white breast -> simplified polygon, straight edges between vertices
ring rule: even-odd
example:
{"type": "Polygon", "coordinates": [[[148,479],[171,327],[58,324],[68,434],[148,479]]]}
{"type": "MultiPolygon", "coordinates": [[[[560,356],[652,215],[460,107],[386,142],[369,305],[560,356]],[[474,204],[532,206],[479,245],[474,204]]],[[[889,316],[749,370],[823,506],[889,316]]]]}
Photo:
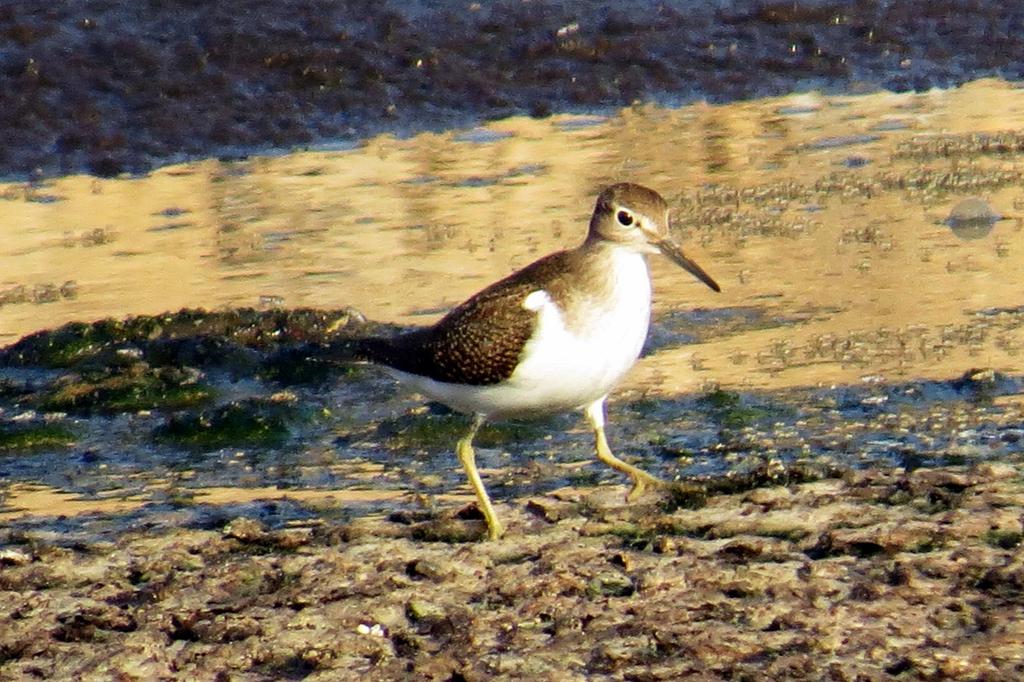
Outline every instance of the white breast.
{"type": "Polygon", "coordinates": [[[572,328],[568,327],[566,317],[546,291],[538,290],[526,297],[522,305],[538,314],[536,330],[524,350],[519,366],[506,382],[489,386],[471,386],[448,384],[396,372],[397,376],[427,395],[460,411],[495,417],[564,411],[582,407],[605,395],[617,384],[636,361],[646,338],[650,319],[651,285],[646,262],[641,254],[622,249],[610,258],[609,268],[616,281],[611,298],[579,298],[574,302],[586,308],[571,315],[572,328]]]}

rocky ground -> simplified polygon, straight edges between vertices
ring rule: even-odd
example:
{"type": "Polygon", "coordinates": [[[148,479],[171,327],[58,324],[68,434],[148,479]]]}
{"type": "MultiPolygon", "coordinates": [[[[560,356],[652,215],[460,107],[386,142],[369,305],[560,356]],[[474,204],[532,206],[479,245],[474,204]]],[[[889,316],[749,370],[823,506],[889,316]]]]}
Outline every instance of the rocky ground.
{"type": "Polygon", "coordinates": [[[160,1],[125,3],[104,0],[10,1],[0,5],[0,176],[23,178],[83,171],[105,176],[146,170],[167,161],[358,140],[368,134],[439,129],[517,114],[540,116],[566,111],[587,112],[651,100],[675,104],[704,98],[714,101],[782,94],[809,87],[841,91],[882,87],[899,91],[946,87],[989,74],[1017,80],[1024,72],[1024,4],[1007,0],[800,1],[700,0],[577,3],[555,0],[485,2],[393,2],[286,0],[160,1]]]}

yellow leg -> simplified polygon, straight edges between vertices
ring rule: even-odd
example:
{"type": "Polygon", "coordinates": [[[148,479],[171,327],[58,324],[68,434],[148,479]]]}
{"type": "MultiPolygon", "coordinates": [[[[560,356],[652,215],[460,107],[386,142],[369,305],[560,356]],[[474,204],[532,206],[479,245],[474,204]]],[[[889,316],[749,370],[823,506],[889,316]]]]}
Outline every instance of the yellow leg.
{"type": "Polygon", "coordinates": [[[472,441],[485,419],[481,416],[477,415],[474,419],[470,432],[457,443],[456,453],[463,466],[470,484],[476,495],[478,505],[487,522],[489,539],[494,540],[499,539],[504,532],[504,528],[498,519],[482,481],[475,463],[475,453],[472,446],[472,441]]]}
{"type": "Polygon", "coordinates": [[[666,485],[662,480],[642,470],[619,459],[612,453],[608,444],[604,429],[604,406],[605,396],[586,407],[585,414],[595,433],[597,459],[607,465],[629,476],[633,482],[633,486],[627,496],[627,501],[632,501],[643,495],[648,484],[656,487],[666,485]]]}

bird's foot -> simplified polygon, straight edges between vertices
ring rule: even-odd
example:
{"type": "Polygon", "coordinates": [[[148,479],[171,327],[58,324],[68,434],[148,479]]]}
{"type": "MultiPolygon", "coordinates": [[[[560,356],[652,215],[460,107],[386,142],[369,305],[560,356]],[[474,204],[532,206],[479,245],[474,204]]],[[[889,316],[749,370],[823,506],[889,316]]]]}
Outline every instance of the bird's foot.
{"type": "Polygon", "coordinates": [[[493,519],[488,519],[488,539],[492,541],[499,540],[504,534],[505,530],[502,524],[495,518],[493,519]]]}
{"type": "Polygon", "coordinates": [[[626,497],[626,501],[631,503],[645,495],[649,488],[664,489],[669,485],[663,480],[636,468],[635,473],[631,474],[633,485],[626,497]]]}

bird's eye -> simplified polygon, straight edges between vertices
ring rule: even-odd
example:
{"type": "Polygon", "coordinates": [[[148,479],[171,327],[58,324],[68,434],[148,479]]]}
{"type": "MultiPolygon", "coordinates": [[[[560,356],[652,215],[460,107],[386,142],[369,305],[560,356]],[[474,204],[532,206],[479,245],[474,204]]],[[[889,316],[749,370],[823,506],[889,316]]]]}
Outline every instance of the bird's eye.
{"type": "Polygon", "coordinates": [[[624,226],[629,226],[633,224],[634,220],[633,216],[629,212],[624,210],[620,210],[617,215],[617,219],[620,224],[624,226]]]}

